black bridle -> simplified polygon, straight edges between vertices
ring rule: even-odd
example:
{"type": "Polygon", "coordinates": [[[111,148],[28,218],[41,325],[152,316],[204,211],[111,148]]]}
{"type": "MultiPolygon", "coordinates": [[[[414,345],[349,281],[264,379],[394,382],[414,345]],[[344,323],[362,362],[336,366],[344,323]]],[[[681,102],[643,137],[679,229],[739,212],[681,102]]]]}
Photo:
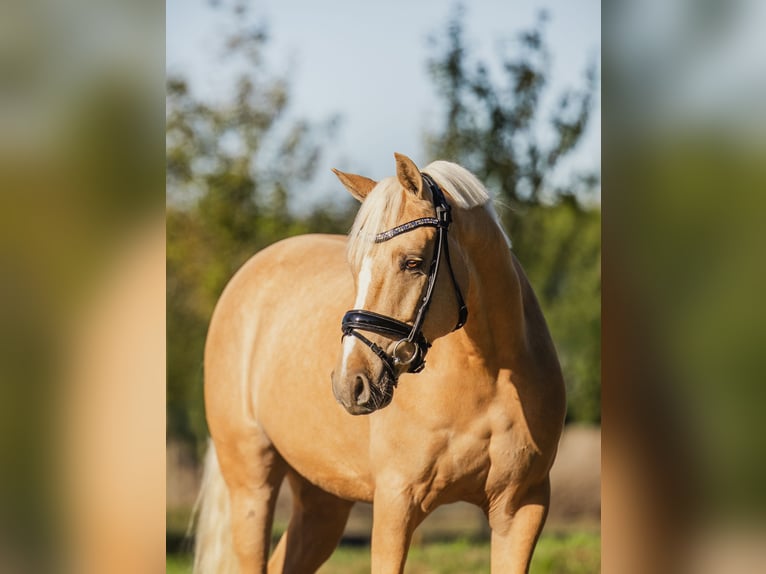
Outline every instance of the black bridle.
{"type": "Polygon", "coordinates": [[[440,188],[428,174],[422,174],[424,182],[428,185],[432,195],[436,216],[417,219],[377,234],[374,239],[375,243],[382,243],[402,234],[421,227],[433,227],[437,229],[437,237],[424,294],[412,325],[371,311],[363,310],[349,310],[342,319],[342,328],[343,336],[352,335],[368,346],[381,360],[395,385],[398,378],[396,367],[401,364],[407,367],[405,372],[416,373],[422,371],[425,365],[425,356],[431,345],[422,333],[422,327],[431,302],[443,252],[446,260],[458,304],[458,320],[454,330],[460,329],[466,323],[468,311],[454,273],[450,259],[447,233],[451,222],[451,208],[440,188]],[[368,339],[360,331],[372,332],[392,339],[399,338],[390,355],[382,348],[368,339]]]}

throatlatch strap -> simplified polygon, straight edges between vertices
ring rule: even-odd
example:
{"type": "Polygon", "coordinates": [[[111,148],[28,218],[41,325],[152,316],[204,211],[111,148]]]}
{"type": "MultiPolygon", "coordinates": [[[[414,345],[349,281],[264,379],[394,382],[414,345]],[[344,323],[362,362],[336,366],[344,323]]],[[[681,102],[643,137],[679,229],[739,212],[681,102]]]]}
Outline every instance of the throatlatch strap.
{"type": "Polygon", "coordinates": [[[468,310],[464,300],[452,267],[451,260],[449,253],[449,245],[447,240],[445,240],[444,250],[448,268],[453,285],[456,298],[458,305],[458,310],[459,314],[458,321],[453,330],[458,330],[464,326],[468,316],[468,310]]]}
{"type": "MultiPolygon", "coordinates": [[[[449,241],[446,233],[452,221],[451,214],[451,208],[438,184],[427,174],[423,173],[423,178],[430,187],[439,222],[439,227],[438,245],[440,255],[443,248],[458,305],[458,320],[453,330],[457,330],[464,326],[468,316],[468,310],[464,300],[451,263],[451,259],[449,251],[449,241]]],[[[438,271],[438,258],[436,263],[438,271]]]]}

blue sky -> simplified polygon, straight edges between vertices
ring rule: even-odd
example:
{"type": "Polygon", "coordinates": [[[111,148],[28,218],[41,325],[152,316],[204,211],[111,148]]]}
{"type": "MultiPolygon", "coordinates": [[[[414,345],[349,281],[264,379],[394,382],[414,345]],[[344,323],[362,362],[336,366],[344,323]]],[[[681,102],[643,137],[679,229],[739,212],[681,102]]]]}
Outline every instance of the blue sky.
{"type": "MultiPolygon", "coordinates": [[[[291,85],[291,115],[320,121],[339,114],[342,124],[337,136],[323,147],[324,157],[317,179],[307,194],[311,197],[333,198],[335,193],[344,193],[329,172],[331,165],[377,179],[393,173],[393,152],[405,153],[418,163],[425,164],[424,133],[439,126],[442,118],[434,89],[425,66],[432,51],[427,38],[439,35],[453,12],[454,2],[435,0],[390,0],[383,2],[340,0],[265,0],[251,3],[250,16],[267,24],[270,38],[265,59],[274,73],[287,75],[291,85]]],[[[541,8],[550,12],[547,36],[552,55],[552,75],[547,95],[552,99],[563,87],[579,85],[586,64],[596,58],[600,63],[601,21],[599,0],[478,0],[465,3],[465,38],[472,55],[491,60],[501,43],[534,23],[541,8]]],[[[189,76],[194,89],[212,99],[226,89],[226,69],[215,55],[228,20],[209,7],[207,0],[167,0],[167,70],[189,76]]],[[[555,178],[564,180],[571,171],[600,167],[600,103],[597,99],[592,122],[579,149],[561,167],[555,178]]]]}

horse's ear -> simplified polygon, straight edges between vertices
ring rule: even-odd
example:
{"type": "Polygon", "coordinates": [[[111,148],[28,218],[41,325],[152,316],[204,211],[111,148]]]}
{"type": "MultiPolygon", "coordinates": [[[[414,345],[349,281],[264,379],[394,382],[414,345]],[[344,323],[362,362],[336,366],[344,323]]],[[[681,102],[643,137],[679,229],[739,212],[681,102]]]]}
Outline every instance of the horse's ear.
{"type": "Polygon", "coordinates": [[[423,180],[420,171],[413,161],[408,157],[402,154],[394,153],[397,171],[397,178],[404,189],[416,195],[420,196],[422,193],[423,180]]]}
{"type": "Polygon", "coordinates": [[[346,173],[332,167],[333,172],[353,197],[355,197],[358,201],[363,202],[366,197],[369,193],[377,184],[375,181],[364,176],[346,173]]]}

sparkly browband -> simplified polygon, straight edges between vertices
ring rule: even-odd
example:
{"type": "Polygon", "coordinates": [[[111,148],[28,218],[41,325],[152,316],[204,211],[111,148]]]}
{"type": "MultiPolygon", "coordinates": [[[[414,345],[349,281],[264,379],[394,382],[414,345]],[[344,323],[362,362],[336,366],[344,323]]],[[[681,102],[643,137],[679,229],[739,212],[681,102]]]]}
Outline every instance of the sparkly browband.
{"type": "Polygon", "coordinates": [[[375,236],[374,243],[381,243],[389,240],[398,235],[419,227],[429,226],[438,228],[443,226],[439,219],[431,217],[426,217],[411,221],[388,230],[380,233],[375,236]]]}

